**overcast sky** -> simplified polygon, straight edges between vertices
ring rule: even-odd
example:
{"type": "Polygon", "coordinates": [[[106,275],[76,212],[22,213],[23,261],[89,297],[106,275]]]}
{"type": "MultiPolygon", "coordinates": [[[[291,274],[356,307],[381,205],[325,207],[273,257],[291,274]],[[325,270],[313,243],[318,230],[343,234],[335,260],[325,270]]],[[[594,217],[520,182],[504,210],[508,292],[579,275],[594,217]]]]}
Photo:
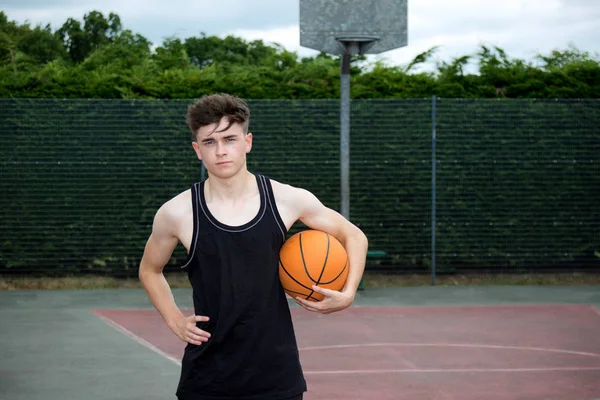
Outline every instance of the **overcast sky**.
{"type": "MultiPolygon", "coordinates": [[[[546,54],[555,48],[565,49],[570,44],[593,54],[600,54],[600,0],[408,0],[408,46],[373,56],[369,59],[380,59],[391,65],[405,65],[417,54],[437,45],[441,47],[435,59],[449,61],[455,57],[475,52],[480,44],[496,45],[506,50],[509,56],[531,60],[538,53],[546,54]]],[[[158,45],[165,37],[176,36],[183,39],[204,32],[208,35],[224,36],[231,34],[251,40],[256,39],[278,43],[300,55],[313,55],[317,52],[299,46],[299,0],[101,0],[0,0],[0,7],[10,19],[22,22],[28,21],[33,25],[50,23],[55,30],[69,17],[81,20],[84,14],[92,10],[99,10],[107,16],[111,11],[119,15],[125,28],[141,34],[158,45]]]]}

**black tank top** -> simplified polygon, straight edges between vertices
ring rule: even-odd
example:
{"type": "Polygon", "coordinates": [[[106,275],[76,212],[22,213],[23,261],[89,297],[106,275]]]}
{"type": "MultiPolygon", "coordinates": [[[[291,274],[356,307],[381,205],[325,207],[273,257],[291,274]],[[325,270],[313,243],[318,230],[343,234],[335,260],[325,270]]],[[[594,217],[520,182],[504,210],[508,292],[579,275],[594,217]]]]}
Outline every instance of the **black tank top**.
{"type": "Polygon", "coordinates": [[[177,395],[181,400],[220,399],[283,399],[304,393],[306,384],[302,371],[289,306],[278,277],[278,263],[279,251],[285,239],[286,229],[277,210],[270,181],[264,176],[256,175],[260,198],[260,209],[256,216],[245,225],[233,227],[220,222],[209,212],[204,196],[204,181],[194,184],[191,190],[194,220],[193,236],[188,258],[185,265],[193,291],[193,302],[196,315],[208,316],[211,321],[198,323],[198,327],[211,333],[211,339],[199,346],[188,344],[185,349],[177,395]]]}

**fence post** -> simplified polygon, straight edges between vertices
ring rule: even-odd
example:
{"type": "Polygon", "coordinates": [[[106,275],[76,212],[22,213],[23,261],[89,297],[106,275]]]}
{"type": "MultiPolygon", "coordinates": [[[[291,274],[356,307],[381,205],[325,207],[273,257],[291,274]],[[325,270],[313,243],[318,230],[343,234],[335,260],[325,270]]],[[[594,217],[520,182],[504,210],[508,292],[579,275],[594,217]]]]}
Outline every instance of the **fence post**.
{"type": "Polygon", "coordinates": [[[432,163],[432,181],[431,186],[432,190],[431,201],[432,199],[431,208],[431,212],[432,216],[431,221],[431,262],[432,260],[431,269],[431,284],[435,286],[436,270],[436,97],[435,94],[432,98],[432,153],[431,157],[432,163]]]}
{"type": "Polygon", "coordinates": [[[351,55],[345,53],[341,56],[340,93],[340,182],[341,186],[340,195],[341,203],[340,208],[340,212],[346,219],[350,219],[350,134],[350,69],[351,55]]]}

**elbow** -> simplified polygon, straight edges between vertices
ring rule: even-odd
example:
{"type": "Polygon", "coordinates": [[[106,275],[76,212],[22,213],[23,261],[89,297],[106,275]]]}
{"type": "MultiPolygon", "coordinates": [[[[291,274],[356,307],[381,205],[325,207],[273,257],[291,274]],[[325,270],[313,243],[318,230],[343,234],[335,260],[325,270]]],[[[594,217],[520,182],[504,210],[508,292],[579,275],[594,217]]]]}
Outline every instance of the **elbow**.
{"type": "Polygon", "coordinates": [[[146,274],[141,265],[138,271],[138,279],[143,283],[146,274]]]}
{"type": "Polygon", "coordinates": [[[369,246],[369,242],[367,236],[361,231],[362,238],[362,242],[364,246],[365,251],[368,251],[369,246]]]}
{"type": "Polygon", "coordinates": [[[365,251],[369,250],[368,249],[369,244],[368,239],[364,232],[357,227],[355,227],[354,231],[351,235],[354,242],[364,248],[365,251]]]}
{"type": "Polygon", "coordinates": [[[154,280],[162,275],[162,268],[160,268],[147,261],[142,260],[139,267],[138,272],[138,278],[144,286],[151,284],[154,280]]]}
{"type": "Polygon", "coordinates": [[[145,265],[143,261],[142,261],[138,270],[138,278],[143,284],[147,279],[148,277],[151,272],[149,268],[145,265]]]}

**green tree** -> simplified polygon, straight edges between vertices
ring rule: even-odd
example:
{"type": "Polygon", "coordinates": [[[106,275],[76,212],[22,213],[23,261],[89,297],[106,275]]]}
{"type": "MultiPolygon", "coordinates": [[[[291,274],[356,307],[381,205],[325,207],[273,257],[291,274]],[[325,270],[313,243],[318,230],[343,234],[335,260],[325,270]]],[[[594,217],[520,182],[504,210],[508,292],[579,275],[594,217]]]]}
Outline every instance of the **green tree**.
{"type": "MultiPolygon", "coordinates": [[[[259,65],[273,62],[281,48],[274,46],[265,45],[262,40],[257,40],[249,42],[240,37],[228,36],[224,38],[220,38],[216,36],[207,36],[203,33],[200,37],[193,37],[187,38],[184,42],[185,49],[192,63],[198,67],[202,68],[215,63],[225,63],[245,65],[259,65]]],[[[285,61],[290,61],[289,57],[283,57],[285,61]]]]}
{"type": "Polygon", "coordinates": [[[175,68],[186,68],[190,66],[190,59],[187,53],[186,48],[179,38],[168,38],[164,40],[162,45],[156,48],[152,58],[159,68],[165,70],[175,68]]]}
{"type": "Polygon", "coordinates": [[[114,13],[110,13],[107,20],[100,11],[93,11],[85,15],[83,28],[80,22],[70,17],[55,33],[56,37],[60,39],[73,61],[77,63],[81,62],[94,50],[103,45],[113,42],[120,33],[122,28],[120,17],[114,13]]]}
{"type": "Polygon", "coordinates": [[[553,83],[550,89],[551,97],[583,98],[596,98],[600,96],[600,72],[598,56],[595,58],[587,52],[583,52],[571,45],[568,49],[562,50],[554,50],[548,55],[538,55],[537,59],[542,61],[542,68],[547,74],[548,79],[553,83]]]}
{"type": "Polygon", "coordinates": [[[45,27],[38,26],[31,28],[28,23],[20,25],[13,21],[8,21],[7,17],[4,13],[0,11],[0,65],[9,65],[12,71],[25,70],[49,62],[58,58],[65,58],[67,55],[62,45],[53,35],[49,25],[45,27]]]}

